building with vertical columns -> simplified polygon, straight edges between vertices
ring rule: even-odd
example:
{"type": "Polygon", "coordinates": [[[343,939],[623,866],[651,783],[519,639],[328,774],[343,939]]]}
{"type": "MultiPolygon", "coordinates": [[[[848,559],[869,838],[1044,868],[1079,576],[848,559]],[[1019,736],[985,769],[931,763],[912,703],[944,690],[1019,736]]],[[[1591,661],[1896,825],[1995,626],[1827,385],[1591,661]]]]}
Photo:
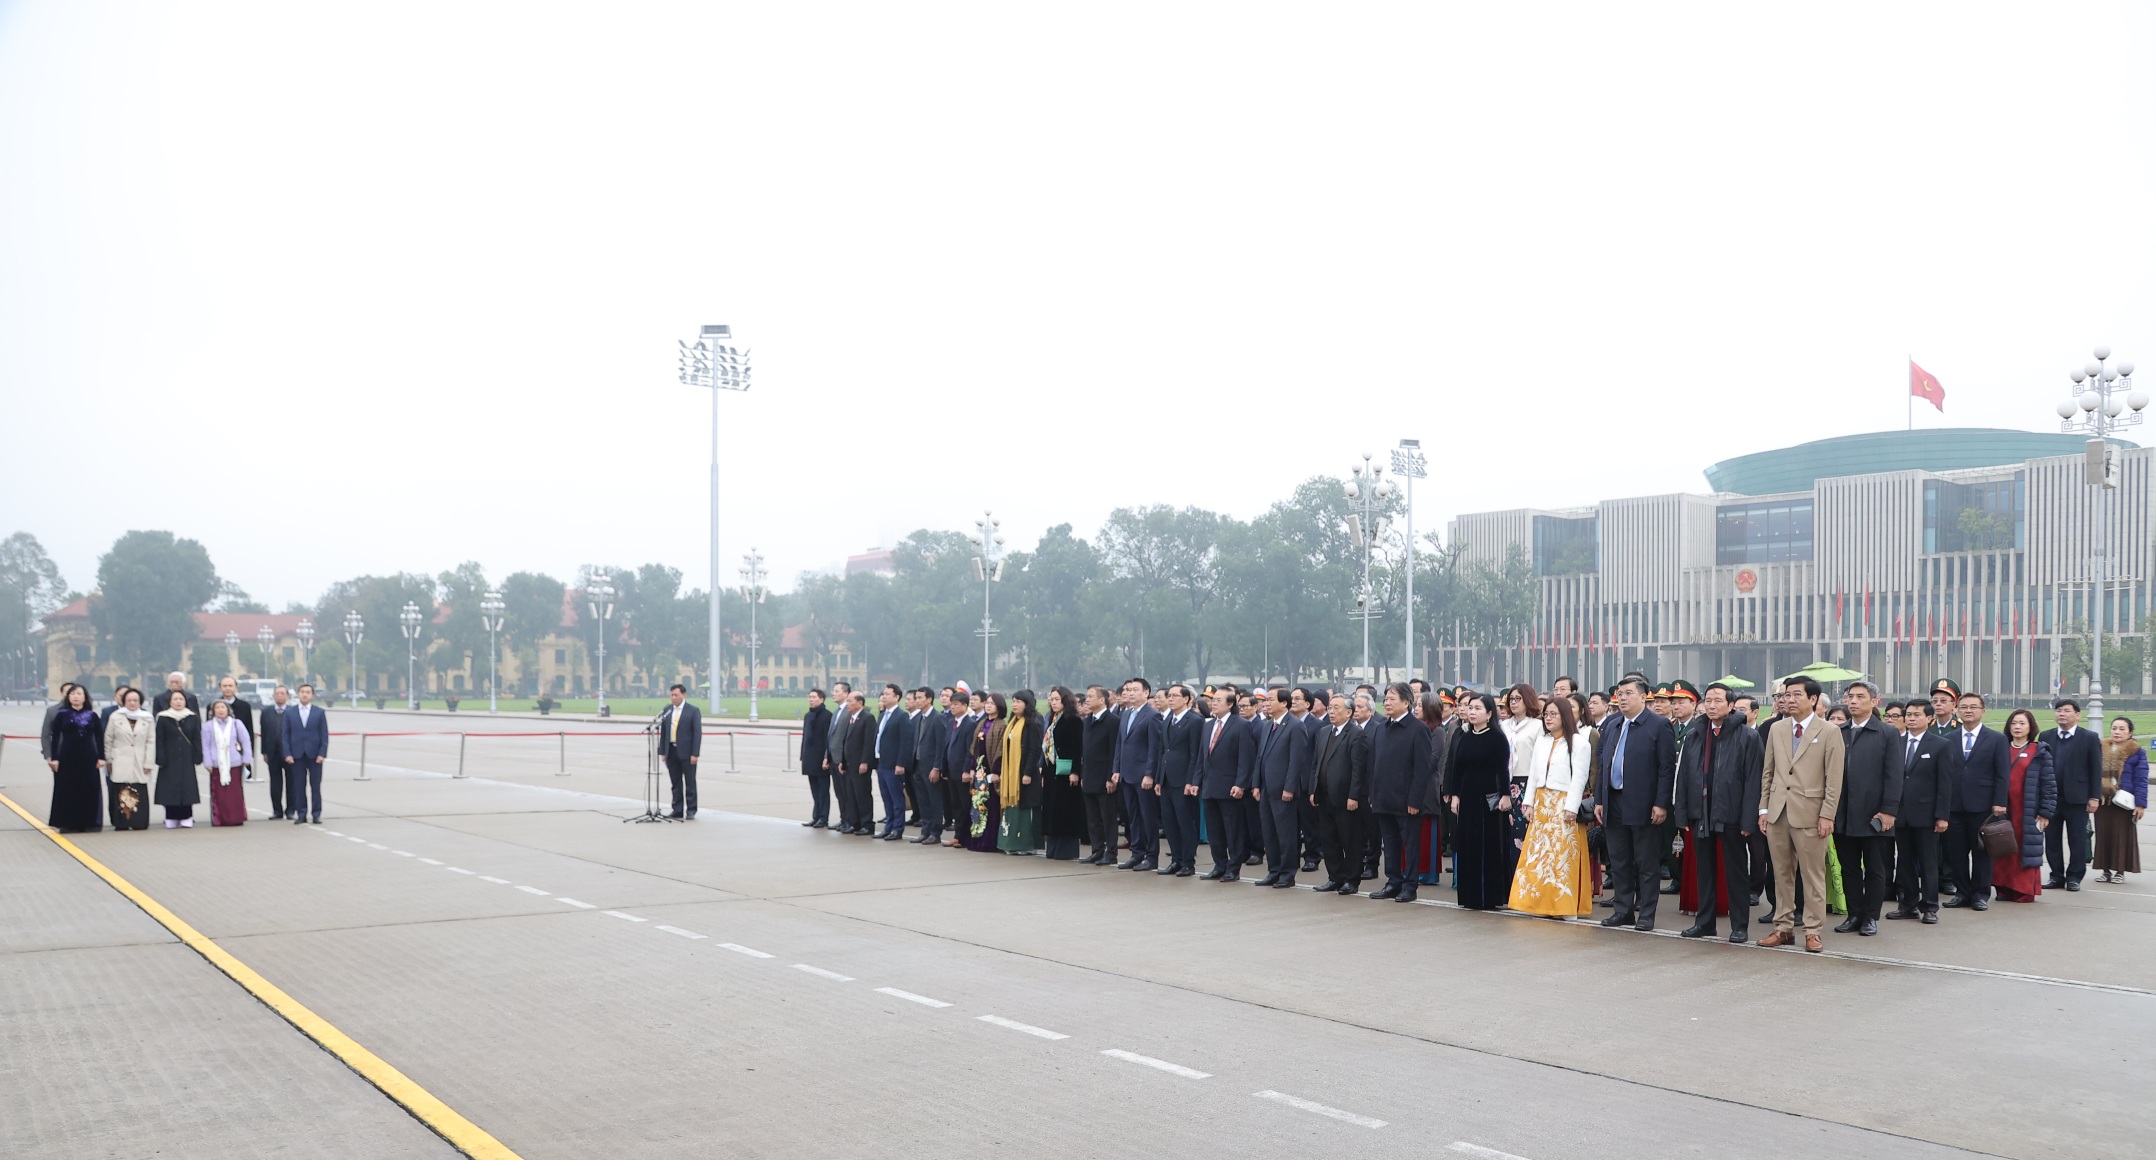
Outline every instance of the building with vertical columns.
{"type": "MultiPolygon", "coordinates": [[[[1536,608],[1519,642],[1506,647],[1469,647],[1462,632],[1437,657],[1441,679],[1548,682],[1567,673],[1596,688],[1635,668],[1656,680],[1736,675],[1760,684],[1820,659],[1865,672],[1891,693],[1914,693],[1942,675],[1989,694],[2037,700],[2060,688],[2060,661],[2097,622],[2132,644],[2143,640],[2156,561],[2150,516],[2152,451],[2113,440],[2120,478],[2103,504],[2111,561],[2101,593],[2096,584],[2097,488],[2086,482],[2087,442],[2081,436],[1987,429],[1935,429],[1850,435],[1726,460],[1705,469],[1711,492],[1610,499],[1584,508],[1467,513],[1452,521],[1448,534],[1465,561],[1500,562],[1517,551],[1531,566],[1536,608]]],[[[2122,672],[2105,672],[2106,687],[2129,697],[2148,694],[2148,671],[2122,672]]]]}

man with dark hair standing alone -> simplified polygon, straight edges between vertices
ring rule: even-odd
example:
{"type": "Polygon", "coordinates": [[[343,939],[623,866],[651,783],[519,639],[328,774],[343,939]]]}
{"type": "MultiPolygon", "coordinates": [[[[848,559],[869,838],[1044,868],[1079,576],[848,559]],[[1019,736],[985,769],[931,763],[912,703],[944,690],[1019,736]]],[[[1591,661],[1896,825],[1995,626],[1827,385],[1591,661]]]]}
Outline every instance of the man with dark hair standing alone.
{"type": "Polygon", "coordinates": [[[1826,897],[1825,858],[1843,787],[1845,757],[1842,735],[1815,712],[1821,686],[1813,678],[1803,677],[1784,681],[1784,716],[1773,725],[1766,743],[1758,818],[1767,835],[1776,881],[1775,929],[1757,944],[1765,948],[1795,944],[1795,883],[1801,874],[1804,890],[1803,949],[1814,954],[1823,950],[1822,932],[1826,897]]]}
{"type": "Polygon", "coordinates": [[[291,812],[295,824],[311,821],[319,825],[322,809],[321,789],[322,767],[328,748],[329,734],[325,710],[313,704],[314,685],[302,683],[299,687],[299,704],[285,719],[284,760],[288,769],[291,812]]]}
{"type": "Polygon", "coordinates": [[[677,683],[669,687],[669,707],[659,716],[659,747],[668,772],[672,798],[668,818],[695,819],[698,803],[696,773],[700,756],[701,726],[700,710],[686,699],[684,685],[677,683]]]}
{"type": "Polygon", "coordinates": [[[2080,728],[2081,704],[2070,696],[2054,702],[2056,727],[2040,734],[2051,750],[2058,787],[2057,819],[2044,832],[2045,853],[2050,873],[2046,888],[2080,891],[2091,853],[2090,818],[2101,805],[2103,741],[2093,730],[2080,728]]]}
{"type": "Polygon", "coordinates": [[[1622,680],[1615,691],[1615,713],[1605,717],[1598,730],[1595,783],[1597,821],[1604,826],[1610,873],[1615,890],[1615,912],[1601,923],[1605,927],[1632,925],[1639,931],[1653,930],[1659,897],[1660,831],[1674,797],[1675,738],[1669,722],[1661,715],[1648,712],[1649,689],[1643,678],[1632,676],[1622,680]]]}

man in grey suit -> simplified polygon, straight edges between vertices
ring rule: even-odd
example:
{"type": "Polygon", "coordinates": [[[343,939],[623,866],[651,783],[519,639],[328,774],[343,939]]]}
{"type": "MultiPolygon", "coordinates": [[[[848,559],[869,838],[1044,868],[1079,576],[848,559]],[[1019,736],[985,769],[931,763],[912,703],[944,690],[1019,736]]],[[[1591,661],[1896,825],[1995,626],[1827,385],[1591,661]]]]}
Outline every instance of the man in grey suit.
{"type": "Polygon", "coordinates": [[[840,824],[833,833],[854,834],[857,825],[853,798],[849,788],[844,761],[846,739],[852,728],[856,714],[849,683],[840,681],[833,684],[833,716],[827,738],[826,772],[834,776],[833,786],[840,810],[840,824]]]}

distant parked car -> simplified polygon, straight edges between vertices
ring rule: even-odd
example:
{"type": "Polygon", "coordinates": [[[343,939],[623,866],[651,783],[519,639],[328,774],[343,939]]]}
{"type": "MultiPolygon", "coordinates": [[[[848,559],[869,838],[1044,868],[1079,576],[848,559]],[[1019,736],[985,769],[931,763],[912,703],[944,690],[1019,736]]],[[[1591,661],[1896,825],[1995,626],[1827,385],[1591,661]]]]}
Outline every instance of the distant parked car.
{"type": "Polygon", "coordinates": [[[273,699],[274,690],[280,682],[269,678],[254,678],[237,681],[239,698],[259,707],[270,703],[273,699]]]}

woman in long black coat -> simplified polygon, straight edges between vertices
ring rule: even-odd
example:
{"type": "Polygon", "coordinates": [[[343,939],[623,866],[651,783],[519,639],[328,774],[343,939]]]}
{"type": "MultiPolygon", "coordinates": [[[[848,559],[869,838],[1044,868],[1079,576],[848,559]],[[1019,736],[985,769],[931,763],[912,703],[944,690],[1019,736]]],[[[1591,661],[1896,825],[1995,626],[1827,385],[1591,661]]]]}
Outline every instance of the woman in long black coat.
{"type": "Polygon", "coordinates": [[[1449,767],[1448,805],[1456,820],[1455,864],[1459,905],[1471,909],[1502,909],[1508,904],[1514,867],[1511,820],[1510,745],[1504,733],[1491,722],[1496,710],[1494,699],[1485,693],[1469,697],[1461,706],[1465,724],[1455,735],[1449,767]]]}
{"type": "Polygon", "coordinates": [[[1042,817],[1045,857],[1057,860],[1076,860],[1086,835],[1084,796],[1079,785],[1078,769],[1082,751],[1083,725],[1079,699],[1069,688],[1054,685],[1048,694],[1049,738],[1052,745],[1052,760],[1043,794],[1042,817]]]}
{"type": "Polygon", "coordinates": [[[101,796],[99,770],[104,758],[101,723],[85,689],[78,685],[68,688],[65,701],[46,724],[44,741],[54,780],[48,824],[61,832],[77,832],[101,829],[101,796]]]}
{"type": "Polygon", "coordinates": [[[201,759],[201,719],[185,705],[184,693],[175,690],[166,697],[167,707],[157,715],[155,750],[157,771],[153,801],[165,809],[165,828],[192,827],[192,808],[202,800],[196,768],[201,759]]]}

